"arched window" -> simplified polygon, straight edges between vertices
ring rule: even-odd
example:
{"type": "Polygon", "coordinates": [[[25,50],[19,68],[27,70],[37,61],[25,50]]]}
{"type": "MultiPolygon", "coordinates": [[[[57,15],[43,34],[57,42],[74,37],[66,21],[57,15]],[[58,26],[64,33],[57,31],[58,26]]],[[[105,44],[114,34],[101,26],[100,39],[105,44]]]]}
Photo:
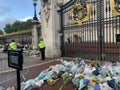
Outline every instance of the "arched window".
{"type": "Polygon", "coordinates": [[[73,41],[74,43],[78,43],[79,42],[79,38],[77,34],[73,35],[73,41]]]}

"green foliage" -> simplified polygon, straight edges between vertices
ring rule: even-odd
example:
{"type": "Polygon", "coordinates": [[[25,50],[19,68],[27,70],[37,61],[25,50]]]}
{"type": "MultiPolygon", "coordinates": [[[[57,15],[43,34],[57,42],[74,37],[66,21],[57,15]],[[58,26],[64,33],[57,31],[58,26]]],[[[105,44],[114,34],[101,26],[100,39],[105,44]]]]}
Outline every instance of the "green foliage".
{"type": "Polygon", "coordinates": [[[4,33],[1,29],[0,31],[0,35],[3,35],[4,33]]]}
{"type": "Polygon", "coordinates": [[[21,30],[21,24],[23,24],[19,21],[15,21],[12,25],[12,28],[13,32],[16,32],[21,30]]]}
{"type": "Polygon", "coordinates": [[[7,33],[12,33],[13,32],[12,29],[12,25],[9,23],[5,25],[4,32],[7,33]]]}
{"type": "Polygon", "coordinates": [[[33,20],[29,19],[25,22],[22,22],[22,27],[21,25],[22,28],[20,29],[25,30],[33,28],[32,27],[32,21],[33,20]]]}
{"type": "Polygon", "coordinates": [[[30,29],[32,29],[32,21],[33,20],[29,19],[28,20],[24,22],[18,21],[16,21],[12,24],[9,23],[5,25],[4,32],[6,33],[10,33],[15,32],[22,31],[30,29]]]}

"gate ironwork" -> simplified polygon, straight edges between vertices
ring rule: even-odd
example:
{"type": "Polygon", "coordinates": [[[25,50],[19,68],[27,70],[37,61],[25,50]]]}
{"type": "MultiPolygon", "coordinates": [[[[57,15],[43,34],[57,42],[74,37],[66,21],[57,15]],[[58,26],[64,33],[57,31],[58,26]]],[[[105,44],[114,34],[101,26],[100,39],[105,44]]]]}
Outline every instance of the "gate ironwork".
{"type": "Polygon", "coordinates": [[[120,2],[117,0],[71,0],[65,4],[61,6],[60,12],[61,20],[61,34],[62,32],[61,39],[61,44],[62,56],[69,57],[80,57],[86,59],[101,60],[116,61],[120,60],[120,6],[119,8],[120,2]],[[88,8],[87,4],[88,5],[89,3],[90,7],[88,8]],[[90,13],[87,12],[90,11],[90,13]],[[78,9],[80,10],[75,10],[78,9]]]}

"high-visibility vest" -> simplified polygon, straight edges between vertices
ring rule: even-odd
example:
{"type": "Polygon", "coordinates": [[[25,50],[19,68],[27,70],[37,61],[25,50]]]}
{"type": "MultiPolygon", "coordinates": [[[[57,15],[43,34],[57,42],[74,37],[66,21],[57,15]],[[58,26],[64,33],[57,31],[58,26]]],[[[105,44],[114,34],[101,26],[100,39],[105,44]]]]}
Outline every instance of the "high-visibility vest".
{"type": "Polygon", "coordinates": [[[17,45],[16,42],[12,42],[9,44],[9,48],[13,50],[16,50],[17,49],[17,45]]]}
{"type": "Polygon", "coordinates": [[[45,46],[45,42],[44,41],[40,41],[39,46],[39,48],[44,48],[45,46]]]}

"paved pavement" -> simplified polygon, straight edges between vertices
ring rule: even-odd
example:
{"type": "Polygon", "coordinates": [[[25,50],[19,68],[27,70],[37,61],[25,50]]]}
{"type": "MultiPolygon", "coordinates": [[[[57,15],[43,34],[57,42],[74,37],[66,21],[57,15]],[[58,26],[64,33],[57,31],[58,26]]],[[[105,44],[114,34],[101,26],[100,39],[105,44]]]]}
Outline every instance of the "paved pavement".
{"type": "MultiPolygon", "coordinates": [[[[43,64],[50,63],[55,61],[58,59],[47,59],[44,61],[40,60],[40,57],[32,56],[34,55],[30,56],[24,54],[24,61],[23,66],[24,68],[22,72],[21,70],[21,77],[22,81],[23,81],[33,78],[39,74],[42,69],[43,71],[44,67],[41,68],[40,66],[43,64]],[[36,68],[38,69],[35,69],[36,68]]],[[[16,80],[16,70],[12,68],[8,67],[8,65],[7,54],[5,53],[0,53],[0,87],[3,86],[3,87],[7,87],[15,84],[16,80]]],[[[48,65],[49,67],[49,64],[48,65]]]]}
{"type": "MultiPolygon", "coordinates": [[[[35,65],[32,65],[28,67],[24,67],[24,68],[21,72],[21,82],[24,81],[26,81],[30,79],[33,79],[38,76],[36,75],[40,75],[39,74],[42,70],[47,69],[50,65],[54,65],[58,63],[59,63],[59,61],[53,60],[50,60],[46,61],[40,61],[42,62],[35,65]]],[[[9,87],[10,86],[16,86],[16,80],[17,82],[16,75],[16,70],[11,70],[13,71],[2,73],[0,75],[0,86],[1,86],[5,88],[9,87]]]]}
{"type": "MultiPolygon", "coordinates": [[[[23,58],[24,64],[23,62],[23,67],[27,67],[38,64],[43,62],[44,61],[40,60],[40,57],[36,57],[35,55],[29,56],[25,54],[27,53],[23,53],[23,58]]],[[[0,73],[7,72],[10,70],[12,70],[12,68],[8,67],[8,57],[7,53],[1,53],[0,51],[0,73]]],[[[52,60],[50,59],[46,59],[46,61],[52,60]]]]}
{"type": "MultiPolygon", "coordinates": [[[[40,60],[40,58],[35,56],[30,56],[24,55],[24,63],[23,65],[24,69],[20,72],[21,74],[21,82],[24,81],[26,81],[30,79],[33,79],[38,76],[41,71],[45,69],[49,68],[49,66],[54,65],[60,63],[60,59],[61,61],[60,57],[59,59],[47,59],[44,61],[40,60]]],[[[0,53],[1,56],[0,57],[1,58],[0,63],[0,87],[4,87],[6,89],[10,86],[15,86],[16,88],[17,84],[16,70],[12,68],[8,67],[8,65],[7,54],[3,53],[0,53]]],[[[35,89],[33,90],[58,90],[58,86],[59,88],[62,84],[62,81],[61,80],[56,83],[57,86],[52,87],[47,84],[43,85],[41,88],[35,89]]],[[[62,89],[65,90],[69,90],[67,89],[62,89]]],[[[70,85],[73,87],[71,84],[70,85]]],[[[73,89],[68,89],[71,90],[73,89]]]]}
{"type": "MultiPolygon", "coordinates": [[[[25,66],[27,67],[24,67],[23,71],[21,71],[21,83],[22,81],[26,81],[32,79],[33,79],[38,76],[41,71],[45,69],[49,68],[49,66],[55,65],[61,62],[59,61],[62,59],[48,59],[44,61],[41,61],[37,58],[31,57],[27,57],[27,59],[34,60],[29,67],[25,66]],[[32,65],[32,63],[36,63],[37,64],[32,65]],[[38,61],[40,63],[37,63],[38,61]]],[[[0,86],[4,87],[5,89],[10,86],[17,86],[16,81],[17,80],[16,77],[16,71],[14,70],[10,72],[2,73],[0,75],[0,79],[1,83],[0,81],[0,86]]],[[[32,90],[58,90],[62,85],[62,79],[61,79],[57,81],[55,85],[51,86],[47,83],[45,83],[42,87],[35,89],[32,90]]],[[[74,90],[74,87],[72,83],[68,83],[62,90],[74,90]]],[[[27,62],[24,62],[25,65],[27,65],[27,62]]]]}

